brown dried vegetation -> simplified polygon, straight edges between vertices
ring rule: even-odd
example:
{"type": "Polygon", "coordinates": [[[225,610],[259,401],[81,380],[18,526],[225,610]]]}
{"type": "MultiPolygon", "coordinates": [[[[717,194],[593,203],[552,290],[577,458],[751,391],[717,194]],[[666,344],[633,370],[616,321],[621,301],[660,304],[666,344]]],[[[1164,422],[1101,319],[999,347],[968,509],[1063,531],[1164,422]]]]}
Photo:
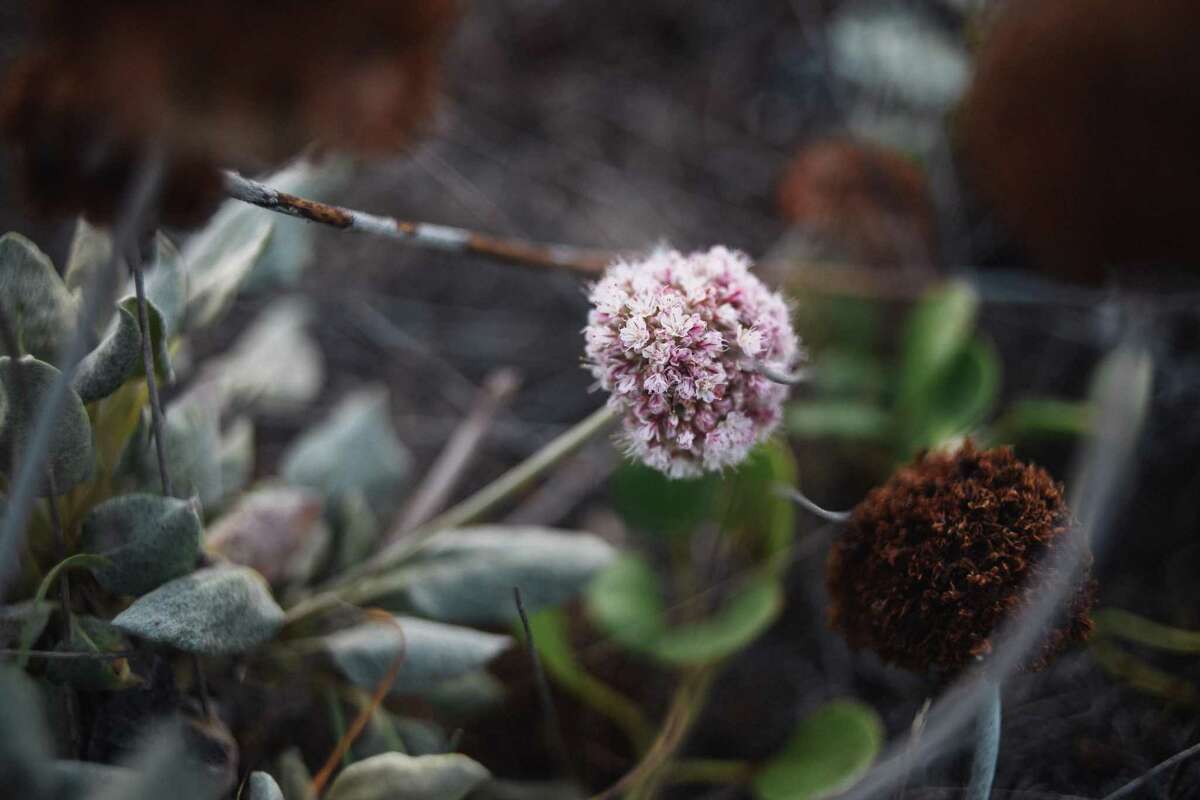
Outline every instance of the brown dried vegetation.
{"type": "MultiPolygon", "coordinates": [[[[1021,610],[1042,587],[1062,578],[1046,558],[1065,547],[1083,547],[1073,533],[1061,486],[1043,469],[1017,461],[1010,448],[980,451],[969,442],[955,453],[928,453],[896,473],[884,486],[874,489],[855,510],[846,531],[834,545],[827,567],[831,625],[842,632],[852,647],[874,649],[884,660],[916,671],[956,672],[992,650],[992,633],[1021,610]]],[[[1090,573],[1091,555],[1084,553],[1082,575],[1074,580],[1067,606],[1023,667],[1039,671],[1068,645],[1085,640],[1093,627],[1089,616],[1095,589],[1090,573]]]]}

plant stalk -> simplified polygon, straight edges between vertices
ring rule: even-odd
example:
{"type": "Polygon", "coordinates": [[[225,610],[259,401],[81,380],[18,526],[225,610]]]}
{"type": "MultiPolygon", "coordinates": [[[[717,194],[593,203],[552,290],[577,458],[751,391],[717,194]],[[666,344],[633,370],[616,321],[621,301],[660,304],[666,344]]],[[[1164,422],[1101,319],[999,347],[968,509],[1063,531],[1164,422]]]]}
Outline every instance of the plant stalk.
{"type": "Polygon", "coordinates": [[[1001,725],[1001,695],[999,681],[987,679],[983,690],[986,694],[976,721],[976,744],[971,767],[970,777],[965,796],[966,800],[986,800],[990,797],[994,779],[999,748],[1001,725]]]}

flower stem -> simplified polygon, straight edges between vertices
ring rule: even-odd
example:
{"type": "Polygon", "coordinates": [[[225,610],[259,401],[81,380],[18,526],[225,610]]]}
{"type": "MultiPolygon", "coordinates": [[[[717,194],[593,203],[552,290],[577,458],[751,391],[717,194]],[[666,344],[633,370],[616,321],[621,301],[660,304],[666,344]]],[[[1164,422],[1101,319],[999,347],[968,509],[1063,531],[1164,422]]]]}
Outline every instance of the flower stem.
{"type": "Polygon", "coordinates": [[[599,274],[616,257],[614,253],[500,237],[476,231],[434,224],[401,220],[314,201],[281,191],[228,170],[224,175],[226,193],[229,197],[272,211],[341,229],[377,235],[426,248],[481,255],[512,264],[548,268],[556,268],[591,275],[599,274]]]}
{"type": "Polygon", "coordinates": [[[608,427],[615,417],[615,413],[605,405],[597,410],[526,459],[477,492],[379,552],[370,560],[359,567],[346,571],[329,590],[307,598],[291,608],[287,614],[290,623],[320,611],[346,603],[352,606],[396,591],[396,577],[387,572],[400,565],[440,532],[466,525],[479,520],[608,427]]]}
{"type": "Polygon", "coordinates": [[[984,690],[986,694],[976,721],[976,743],[966,795],[966,800],[987,800],[990,796],[995,774],[999,746],[1001,725],[1001,696],[999,683],[994,680],[986,680],[984,690]]]}

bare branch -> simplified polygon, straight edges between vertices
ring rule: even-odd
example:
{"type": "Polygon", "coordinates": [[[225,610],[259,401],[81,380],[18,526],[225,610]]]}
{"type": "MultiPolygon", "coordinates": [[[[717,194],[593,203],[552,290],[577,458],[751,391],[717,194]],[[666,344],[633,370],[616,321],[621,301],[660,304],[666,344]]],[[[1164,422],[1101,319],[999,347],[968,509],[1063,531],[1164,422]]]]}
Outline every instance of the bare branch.
{"type": "Polygon", "coordinates": [[[280,191],[231,171],[225,171],[225,190],[230,197],[265,209],[344,230],[361,232],[401,241],[420,247],[481,255],[509,263],[527,266],[561,269],[589,275],[598,274],[617,257],[615,253],[533,242],[522,239],[500,237],[476,231],[428,223],[401,220],[310,200],[280,191]]]}

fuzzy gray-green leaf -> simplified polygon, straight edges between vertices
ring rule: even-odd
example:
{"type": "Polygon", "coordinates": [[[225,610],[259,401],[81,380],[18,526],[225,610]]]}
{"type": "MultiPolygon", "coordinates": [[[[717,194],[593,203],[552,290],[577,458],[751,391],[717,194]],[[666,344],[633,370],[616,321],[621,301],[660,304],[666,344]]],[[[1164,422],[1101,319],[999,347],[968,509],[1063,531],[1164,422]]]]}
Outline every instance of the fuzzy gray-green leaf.
{"type": "Polygon", "coordinates": [[[135,314],[123,307],[118,307],[117,312],[99,345],[79,363],[72,381],[74,390],[85,404],[105,398],[115,392],[136,370],[141,360],[141,335],[135,314]]]}
{"type": "Polygon", "coordinates": [[[114,625],[129,634],[187,652],[216,655],[243,652],[272,639],[283,625],[284,613],[272,597],[263,578],[252,569],[236,566],[217,566],[203,569],[165,584],[137,600],[113,620],[114,625]]]}
{"type": "MultiPolygon", "coordinates": [[[[77,304],[47,256],[29,240],[15,232],[0,237],[0,307],[13,330],[23,354],[29,354],[43,361],[53,362],[58,359],[63,346],[74,330],[77,304]]],[[[0,342],[0,351],[10,355],[4,342],[0,342]]]]}
{"type": "Polygon", "coordinates": [[[396,658],[402,656],[403,662],[392,688],[394,693],[416,693],[431,689],[441,682],[476,671],[512,645],[511,637],[408,617],[396,617],[399,627],[381,623],[367,623],[324,636],[324,644],[340,672],[353,683],[372,690],[385,676],[396,658]]]}
{"type": "MultiPolygon", "coordinates": [[[[26,356],[18,364],[6,356],[0,358],[0,388],[3,392],[2,419],[0,426],[0,461],[8,463],[15,445],[20,459],[24,455],[39,411],[60,373],[54,366],[26,356]],[[18,368],[22,371],[19,378],[15,374],[18,368]]],[[[90,478],[93,466],[93,442],[89,418],[78,395],[68,387],[65,400],[53,426],[46,460],[57,491],[61,494],[90,478]]]]}
{"type": "Polygon", "coordinates": [[[135,595],[143,594],[174,578],[187,574],[194,568],[199,554],[201,522],[192,504],[180,499],[157,495],[136,493],[111,499],[95,507],[84,520],[81,546],[85,551],[102,555],[110,560],[110,565],[93,571],[99,583],[112,593],[135,595]]]}
{"type": "Polygon", "coordinates": [[[284,796],[278,784],[268,773],[257,771],[251,774],[241,795],[242,800],[284,800],[284,796]]]}
{"type": "Polygon", "coordinates": [[[514,619],[513,587],[519,587],[529,613],[563,602],[582,590],[594,575],[613,562],[617,552],[609,545],[591,534],[532,527],[484,526],[440,533],[423,548],[417,560],[407,569],[401,593],[404,606],[426,617],[458,623],[500,623],[514,619]]]}
{"type": "Polygon", "coordinates": [[[398,439],[390,422],[386,392],[382,390],[365,390],[346,397],[325,420],[292,445],[283,458],[283,476],[290,483],[316,488],[330,498],[358,489],[363,491],[377,508],[395,504],[394,497],[410,471],[411,456],[398,439]]]}
{"type": "Polygon", "coordinates": [[[342,771],[329,790],[326,800],[460,800],[489,777],[488,771],[477,762],[461,754],[448,754],[414,757],[398,753],[385,753],[353,764],[342,771]]]}

